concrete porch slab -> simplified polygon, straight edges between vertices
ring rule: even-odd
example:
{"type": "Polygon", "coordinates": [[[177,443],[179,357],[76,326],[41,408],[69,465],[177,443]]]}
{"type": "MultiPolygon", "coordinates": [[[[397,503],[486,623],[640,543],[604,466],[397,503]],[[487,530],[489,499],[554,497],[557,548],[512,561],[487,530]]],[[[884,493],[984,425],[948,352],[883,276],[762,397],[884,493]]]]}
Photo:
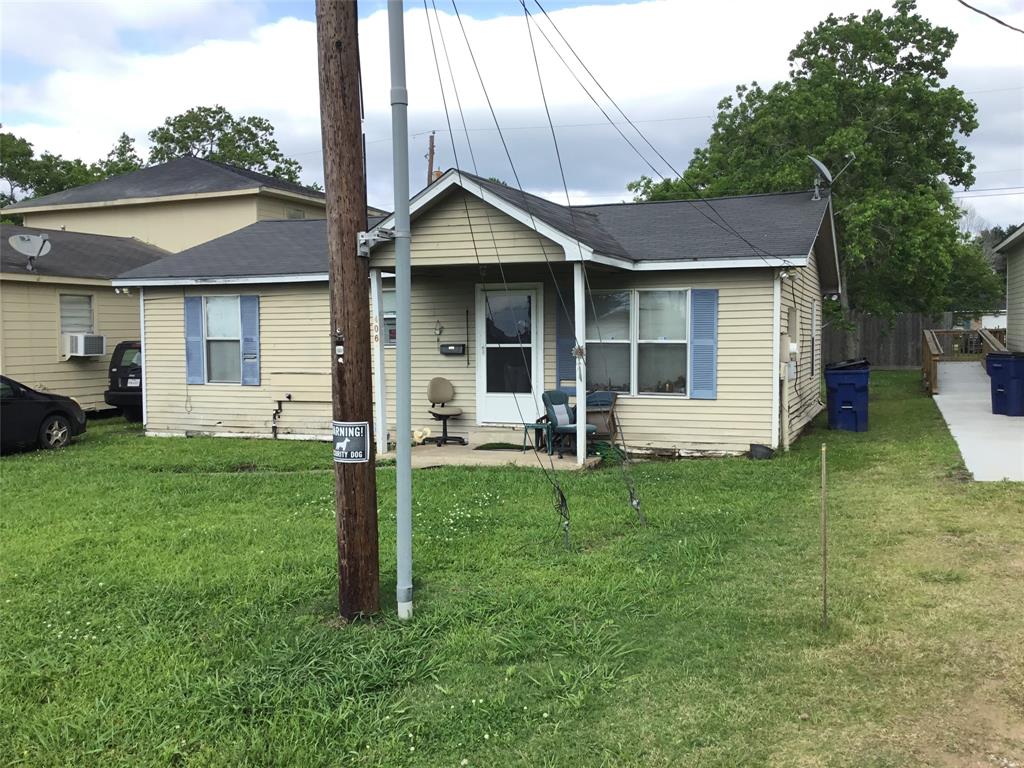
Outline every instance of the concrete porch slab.
{"type": "MultiPolygon", "coordinates": [[[[449,466],[476,466],[495,467],[508,466],[530,468],[540,468],[560,470],[572,470],[579,469],[574,455],[567,454],[561,459],[555,454],[550,457],[543,451],[537,452],[528,448],[525,452],[513,449],[487,450],[476,450],[473,445],[465,446],[450,444],[439,447],[432,443],[426,443],[414,447],[412,451],[412,469],[419,469],[449,466]]],[[[588,456],[583,468],[593,467],[600,463],[600,457],[588,456]]],[[[378,455],[378,460],[395,459],[395,453],[390,453],[378,455]]]]}
{"type": "Polygon", "coordinates": [[[938,371],[939,393],[933,398],[959,447],[966,466],[977,481],[992,481],[1005,480],[1024,481],[1024,418],[991,414],[990,383],[989,378],[979,363],[975,362],[940,362],[938,371]]]}

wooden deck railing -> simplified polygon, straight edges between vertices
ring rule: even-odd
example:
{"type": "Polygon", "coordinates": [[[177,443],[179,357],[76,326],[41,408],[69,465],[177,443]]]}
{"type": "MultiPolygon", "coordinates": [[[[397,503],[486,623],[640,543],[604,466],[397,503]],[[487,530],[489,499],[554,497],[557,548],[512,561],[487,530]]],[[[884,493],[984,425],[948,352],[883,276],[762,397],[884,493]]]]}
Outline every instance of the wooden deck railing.
{"type": "Polygon", "coordinates": [[[922,379],[925,389],[932,395],[939,393],[938,374],[938,362],[955,361],[979,361],[984,367],[986,355],[990,352],[1006,351],[1005,343],[1005,330],[999,329],[994,330],[984,329],[973,330],[961,329],[929,329],[923,331],[922,350],[922,379]]]}
{"type": "Polygon", "coordinates": [[[923,330],[922,350],[922,375],[924,386],[931,396],[938,393],[938,364],[943,356],[943,350],[934,330],[927,330],[923,330]]]}

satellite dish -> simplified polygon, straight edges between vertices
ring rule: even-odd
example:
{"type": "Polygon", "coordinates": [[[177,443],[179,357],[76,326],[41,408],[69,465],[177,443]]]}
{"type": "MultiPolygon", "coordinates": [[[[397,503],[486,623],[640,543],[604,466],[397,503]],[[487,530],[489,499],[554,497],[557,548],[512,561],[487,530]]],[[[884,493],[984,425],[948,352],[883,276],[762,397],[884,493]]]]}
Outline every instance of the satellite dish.
{"type": "Polygon", "coordinates": [[[812,156],[808,155],[808,159],[813,165],[818,172],[821,178],[825,181],[827,185],[831,185],[833,181],[833,178],[828,168],[818,159],[812,156]]]}
{"type": "Polygon", "coordinates": [[[16,234],[9,238],[10,245],[19,253],[28,257],[28,262],[26,266],[29,271],[34,271],[36,259],[49,253],[52,247],[47,234],[34,235],[24,234],[16,234]]]}

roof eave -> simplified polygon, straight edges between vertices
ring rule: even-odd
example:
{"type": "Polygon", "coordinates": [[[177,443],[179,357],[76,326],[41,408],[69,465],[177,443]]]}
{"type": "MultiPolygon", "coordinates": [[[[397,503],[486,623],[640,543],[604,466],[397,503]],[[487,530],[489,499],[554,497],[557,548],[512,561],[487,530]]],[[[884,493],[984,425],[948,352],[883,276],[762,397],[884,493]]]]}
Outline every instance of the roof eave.
{"type": "Polygon", "coordinates": [[[329,277],[327,272],[320,273],[297,273],[273,275],[251,275],[186,277],[182,276],[172,277],[138,277],[134,278],[122,275],[110,282],[115,287],[142,287],[210,285],[235,285],[291,283],[328,282],[329,277]]]}
{"type": "Polygon", "coordinates": [[[1018,240],[1024,239],[1024,225],[1019,227],[1002,241],[995,246],[994,251],[1002,253],[1007,249],[1016,245],[1018,240]]]}

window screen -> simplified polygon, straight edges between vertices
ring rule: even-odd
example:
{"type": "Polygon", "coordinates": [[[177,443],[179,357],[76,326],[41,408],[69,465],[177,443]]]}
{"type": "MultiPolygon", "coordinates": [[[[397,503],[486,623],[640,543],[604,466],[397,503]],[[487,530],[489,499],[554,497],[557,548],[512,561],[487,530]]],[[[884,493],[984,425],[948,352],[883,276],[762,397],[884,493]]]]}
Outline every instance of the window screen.
{"type": "Polygon", "coordinates": [[[60,313],[61,333],[94,333],[92,295],[81,295],[61,294],[60,299],[60,313]]]}

